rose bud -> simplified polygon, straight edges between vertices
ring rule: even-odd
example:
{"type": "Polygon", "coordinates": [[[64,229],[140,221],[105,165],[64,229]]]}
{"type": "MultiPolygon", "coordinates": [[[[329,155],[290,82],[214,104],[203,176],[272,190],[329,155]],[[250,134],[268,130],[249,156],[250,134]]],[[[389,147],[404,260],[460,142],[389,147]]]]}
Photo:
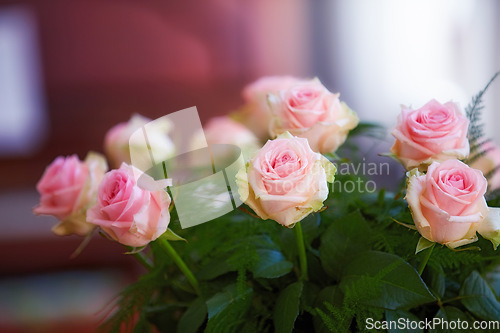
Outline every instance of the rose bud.
{"type": "Polygon", "coordinates": [[[339,101],[339,94],[333,94],[317,79],[294,85],[285,90],[281,90],[277,95],[270,95],[269,99],[272,117],[269,129],[272,138],[287,131],[293,135],[307,139],[312,150],[322,153],[330,153],[335,151],[339,146],[343,144],[350,130],[356,127],[359,121],[357,115],[344,103],[339,101]]]}
{"type": "Polygon", "coordinates": [[[246,86],[242,91],[242,95],[245,105],[241,112],[236,115],[247,127],[251,129],[254,134],[263,141],[269,138],[269,125],[271,118],[271,114],[268,101],[268,94],[277,94],[281,90],[285,90],[294,85],[304,81],[290,76],[267,76],[261,78],[246,86]]]}
{"type": "Polygon", "coordinates": [[[417,168],[410,172],[406,197],[415,224],[420,234],[429,241],[447,245],[452,248],[471,243],[477,240],[476,232],[489,211],[484,196],[487,186],[487,181],[479,170],[473,169],[458,160],[448,160],[442,163],[434,162],[430,165],[426,174],[419,175],[417,168]]]}
{"type": "Polygon", "coordinates": [[[39,205],[32,210],[36,215],[51,215],[56,217],[61,222],[52,228],[53,232],[58,235],[64,235],[75,234],[83,236],[89,233],[94,227],[94,225],[87,223],[85,214],[87,209],[95,200],[97,190],[99,183],[107,170],[107,165],[104,157],[99,154],[93,153],[89,153],[84,162],[80,161],[76,155],[65,157],[57,157],[46,169],[40,180],[37,184],[37,189],[41,196],[39,205]]]}
{"type": "Polygon", "coordinates": [[[311,213],[320,210],[323,206],[323,202],[328,196],[328,182],[333,182],[336,170],[335,166],[320,154],[312,151],[306,139],[295,137],[286,132],[274,140],[269,140],[259,152],[249,161],[245,167],[238,172],[237,179],[241,200],[251,207],[257,215],[263,219],[272,219],[287,227],[291,227],[311,213]]]}
{"type": "MultiPolygon", "coordinates": [[[[119,169],[112,170],[106,173],[98,189],[96,204],[87,211],[87,221],[98,226],[111,238],[125,245],[136,247],[144,246],[156,239],[167,230],[170,219],[169,207],[171,200],[166,190],[150,191],[139,187],[134,177],[134,167],[124,163],[119,169]]],[[[144,174],[140,177],[149,177],[144,174]]]]}
{"type": "MultiPolygon", "coordinates": [[[[130,137],[134,132],[152,121],[152,120],[135,113],[128,122],[120,123],[111,128],[105,136],[104,149],[110,161],[112,167],[117,168],[123,163],[131,164],[130,147],[130,137]]],[[[148,128],[147,137],[148,135],[148,142],[152,151],[154,151],[159,161],[166,160],[174,155],[175,148],[173,143],[168,134],[171,128],[171,124],[168,120],[163,119],[161,124],[155,123],[155,126],[148,128]]],[[[146,159],[150,158],[148,147],[145,140],[139,142],[137,147],[133,147],[136,153],[143,151],[146,159]]]]}
{"type": "Polygon", "coordinates": [[[403,165],[408,170],[418,167],[423,172],[433,161],[442,162],[448,159],[462,159],[468,156],[469,152],[469,145],[467,137],[467,133],[469,122],[465,115],[461,112],[457,104],[450,102],[441,104],[435,100],[432,100],[419,109],[415,110],[405,107],[403,107],[396,126],[391,133],[396,139],[391,151],[403,165]]]}

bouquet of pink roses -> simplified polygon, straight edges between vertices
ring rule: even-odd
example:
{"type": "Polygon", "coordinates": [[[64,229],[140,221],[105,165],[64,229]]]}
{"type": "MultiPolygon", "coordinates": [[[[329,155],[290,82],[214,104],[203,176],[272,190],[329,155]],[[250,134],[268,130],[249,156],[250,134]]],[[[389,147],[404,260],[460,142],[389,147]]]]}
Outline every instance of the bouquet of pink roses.
{"type": "Polygon", "coordinates": [[[500,274],[497,249],[500,241],[500,197],[497,193],[500,161],[497,147],[483,137],[479,116],[481,99],[490,82],[463,112],[456,103],[432,100],[418,109],[403,107],[392,134],[396,140],[390,152],[407,170],[404,184],[394,191],[377,190],[368,176],[344,171],[342,166],[366,163],[364,157],[341,147],[346,141],[355,146],[355,136],[370,135],[381,129],[377,125],[360,123],[356,114],[317,79],[303,80],[290,77],[265,77],[247,86],[242,93],[246,105],[229,116],[215,118],[183,144],[191,148],[180,149],[174,132],[179,125],[165,117],[154,121],[138,115],[110,130],[105,139],[105,152],[113,169],[109,170],[104,156],[90,152],[83,162],[77,156],[57,157],[39,180],[40,203],[33,213],[55,216],[59,222],[52,230],[59,235],[74,234],[91,237],[97,229],[103,236],[118,242],[146,268],[147,273],[121,293],[116,310],[102,323],[105,331],[220,332],[270,332],[429,331],[500,329],[500,274]],[[210,156],[206,164],[196,156],[210,156]]]}

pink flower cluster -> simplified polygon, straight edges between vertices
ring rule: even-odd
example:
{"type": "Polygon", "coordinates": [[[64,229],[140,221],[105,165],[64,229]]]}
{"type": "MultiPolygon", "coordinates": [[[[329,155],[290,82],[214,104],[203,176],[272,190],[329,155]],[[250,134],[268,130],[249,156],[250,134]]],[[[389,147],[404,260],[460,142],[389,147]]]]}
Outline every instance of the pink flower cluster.
{"type": "MultiPolygon", "coordinates": [[[[259,79],[243,89],[245,107],[229,116],[213,118],[205,127],[201,139],[211,144],[231,144],[241,147],[246,164],[237,174],[236,181],[241,199],[262,219],[272,219],[287,227],[292,227],[308,215],[321,209],[329,193],[328,182],[333,182],[336,167],[321,154],[333,153],[345,141],[348,134],[359,122],[357,115],[339,99],[339,94],[330,92],[318,79],[306,80],[285,76],[259,79]],[[261,139],[272,138],[262,146],[261,139]]],[[[487,142],[483,148],[486,153],[473,160],[470,166],[460,161],[468,157],[470,148],[467,135],[469,122],[456,103],[448,102],[444,104],[432,99],[419,109],[403,108],[392,133],[396,140],[391,151],[408,171],[408,183],[406,197],[417,229],[426,240],[454,247],[476,241],[476,231],[496,244],[500,243],[500,215],[486,205],[485,194],[489,185],[483,174],[495,173],[490,181],[489,190],[500,186],[500,174],[496,173],[500,161],[499,149],[487,142]]],[[[37,186],[41,195],[40,204],[33,210],[37,214],[53,215],[60,221],[53,231],[60,235],[73,234],[86,235],[97,225],[112,239],[130,246],[143,246],[156,239],[166,231],[170,220],[169,208],[171,201],[166,191],[142,188],[136,181],[134,167],[130,165],[130,145],[145,143],[129,142],[132,133],[151,120],[137,115],[128,122],[117,125],[108,132],[105,141],[105,148],[114,169],[108,172],[104,157],[97,154],[90,154],[85,161],[80,161],[76,156],[58,157],[46,170],[37,186]]],[[[168,121],[148,135],[148,146],[165,159],[173,156],[175,148],[168,135],[171,125],[168,121]]],[[[134,150],[147,152],[148,147],[133,146],[134,150]]],[[[191,143],[197,147],[196,136],[191,143]]]]}
{"type": "MultiPolygon", "coordinates": [[[[40,204],[32,210],[35,214],[52,215],[60,221],[53,229],[56,234],[61,235],[77,234],[82,236],[88,234],[97,226],[112,239],[131,247],[141,247],[156,239],[166,231],[170,220],[169,206],[171,201],[168,193],[164,190],[153,191],[143,188],[137,183],[134,172],[134,167],[125,162],[131,160],[126,151],[129,138],[133,131],[146,122],[146,118],[135,116],[127,123],[119,124],[109,131],[105,141],[105,147],[114,165],[121,163],[120,167],[107,172],[106,159],[101,154],[90,153],[85,161],[80,161],[76,155],[65,157],[58,157],[47,167],[36,188],[40,194],[40,204]]],[[[162,137],[159,132],[157,136],[159,142],[171,142],[167,136],[162,137]]],[[[171,147],[167,144],[165,147],[170,151],[171,147]]],[[[136,174],[142,173],[136,169],[136,174]]]]}
{"type": "MultiPolygon", "coordinates": [[[[477,241],[476,232],[491,240],[496,248],[500,239],[500,220],[494,209],[488,208],[485,198],[488,183],[483,174],[495,169],[499,162],[497,149],[489,144],[482,148],[487,152],[469,166],[458,160],[467,158],[469,154],[468,127],[470,122],[455,102],[448,102],[444,104],[432,100],[420,108],[414,110],[404,106],[392,133],[396,140],[391,151],[409,172],[406,196],[415,224],[422,237],[431,242],[436,242],[453,248],[477,241]]],[[[496,176],[490,184],[490,188],[498,187],[496,176]]]]}

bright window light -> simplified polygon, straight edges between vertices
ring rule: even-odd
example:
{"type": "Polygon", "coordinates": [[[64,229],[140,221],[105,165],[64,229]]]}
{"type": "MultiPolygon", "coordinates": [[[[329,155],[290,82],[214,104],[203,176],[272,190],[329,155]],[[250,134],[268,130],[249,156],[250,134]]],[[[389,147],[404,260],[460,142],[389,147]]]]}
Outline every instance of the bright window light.
{"type": "Polygon", "coordinates": [[[7,9],[0,9],[0,156],[4,157],[29,155],[34,152],[43,140],[47,125],[40,74],[39,55],[36,27],[32,13],[24,7],[7,7],[7,9]]]}

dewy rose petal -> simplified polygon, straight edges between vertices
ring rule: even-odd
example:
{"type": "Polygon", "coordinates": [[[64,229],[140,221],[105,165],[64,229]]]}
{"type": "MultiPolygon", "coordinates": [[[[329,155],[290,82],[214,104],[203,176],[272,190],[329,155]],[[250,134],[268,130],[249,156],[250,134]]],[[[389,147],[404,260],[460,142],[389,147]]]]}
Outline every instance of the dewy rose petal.
{"type": "Polygon", "coordinates": [[[469,145],[467,137],[467,133],[469,122],[456,103],[450,102],[441,104],[435,100],[432,100],[419,109],[413,110],[409,108],[403,107],[396,126],[391,133],[396,139],[391,151],[399,160],[408,171],[416,167],[425,170],[433,161],[442,162],[449,159],[461,159],[467,157],[469,153],[469,145]]]}
{"type": "Polygon", "coordinates": [[[98,226],[113,239],[123,244],[135,247],[144,246],[156,239],[166,231],[170,220],[169,207],[171,201],[167,192],[163,190],[155,191],[150,191],[140,188],[135,181],[133,167],[124,163],[120,168],[107,173],[99,186],[97,203],[87,211],[87,221],[98,226]]]}
{"type": "Polygon", "coordinates": [[[37,189],[41,196],[39,205],[32,210],[36,215],[52,215],[59,219],[59,224],[53,227],[52,231],[58,235],[64,235],[75,234],[84,236],[94,228],[94,225],[87,223],[85,215],[86,210],[95,200],[98,185],[107,169],[107,165],[103,156],[95,153],[89,153],[84,162],[80,161],[76,155],[65,157],[57,157],[47,168],[37,185],[37,189]]]}
{"type": "Polygon", "coordinates": [[[270,126],[270,133],[272,137],[288,131],[293,135],[307,139],[312,150],[322,153],[334,152],[339,146],[343,144],[350,130],[356,127],[359,121],[357,115],[344,103],[339,101],[339,94],[333,94],[317,79],[300,82],[269,97],[270,108],[273,115],[270,126]]]}
{"type": "Polygon", "coordinates": [[[311,150],[306,139],[294,137],[288,133],[284,133],[274,140],[270,140],[264,146],[237,175],[237,182],[241,199],[254,210],[257,215],[264,219],[272,219],[285,226],[290,227],[311,213],[320,210],[328,195],[328,182],[333,182],[336,169],[334,165],[321,155],[311,150]]]}
{"type": "Polygon", "coordinates": [[[409,175],[406,199],[408,203],[416,226],[421,235],[429,241],[444,244],[450,247],[455,247],[467,244],[477,240],[476,232],[489,211],[484,196],[487,185],[486,180],[480,171],[476,170],[457,160],[448,160],[442,163],[435,162],[430,165],[426,174],[420,175],[415,170],[409,175]]]}

